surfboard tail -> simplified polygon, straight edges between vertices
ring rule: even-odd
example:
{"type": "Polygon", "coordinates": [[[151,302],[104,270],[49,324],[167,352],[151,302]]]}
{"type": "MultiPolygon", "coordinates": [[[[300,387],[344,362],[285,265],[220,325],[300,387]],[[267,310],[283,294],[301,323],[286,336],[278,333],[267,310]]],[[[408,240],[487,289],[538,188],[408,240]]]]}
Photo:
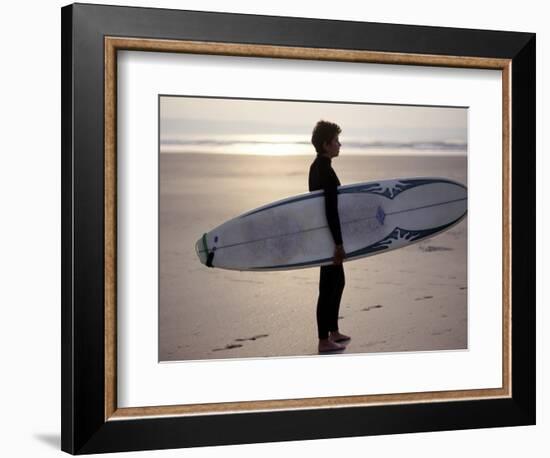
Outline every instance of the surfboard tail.
{"type": "Polygon", "coordinates": [[[202,264],[206,266],[207,256],[207,252],[204,248],[203,236],[197,240],[197,241],[195,245],[195,249],[197,256],[202,264]]]}
{"type": "Polygon", "coordinates": [[[213,268],[214,266],[213,262],[216,249],[216,246],[209,248],[208,243],[208,234],[204,233],[202,237],[196,242],[195,247],[196,252],[198,257],[202,264],[206,265],[208,267],[213,268]]]}

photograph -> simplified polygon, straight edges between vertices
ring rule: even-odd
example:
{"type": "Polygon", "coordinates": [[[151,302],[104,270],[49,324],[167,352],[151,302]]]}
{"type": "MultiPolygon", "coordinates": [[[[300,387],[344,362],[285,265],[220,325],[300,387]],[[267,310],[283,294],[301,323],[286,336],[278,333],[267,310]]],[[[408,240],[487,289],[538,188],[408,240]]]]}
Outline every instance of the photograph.
{"type": "Polygon", "coordinates": [[[159,363],[236,358],[298,357],[368,353],[464,351],[468,349],[468,107],[210,97],[159,94],[159,363]]]}
{"type": "Polygon", "coordinates": [[[302,441],[369,436],[371,442],[404,440],[412,434],[473,429],[536,425],[537,418],[536,285],[536,82],[536,23],[468,14],[454,23],[441,16],[384,16],[372,11],[350,16],[335,10],[255,13],[73,3],[61,8],[61,166],[60,172],[61,280],[61,390],[61,449],[72,454],[165,450],[175,448],[302,441]]]}

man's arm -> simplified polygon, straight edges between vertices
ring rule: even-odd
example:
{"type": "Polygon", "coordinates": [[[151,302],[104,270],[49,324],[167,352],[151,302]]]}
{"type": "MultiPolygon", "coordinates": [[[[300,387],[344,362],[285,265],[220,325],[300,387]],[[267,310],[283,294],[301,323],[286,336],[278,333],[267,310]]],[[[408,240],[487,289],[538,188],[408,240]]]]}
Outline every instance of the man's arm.
{"type": "Polygon", "coordinates": [[[334,240],[335,245],[342,245],[343,241],[342,242],[341,228],[338,210],[338,198],[336,185],[332,185],[323,186],[325,197],[325,209],[328,225],[334,240]]]}
{"type": "Polygon", "coordinates": [[[325,211],[327,220],[335,245],[342,245],[342,241],[341,228],[338,210],[338,204],[337,183],[330,171],[330,166],[325,163],[321,163],[318,170],[320,185],[324,191],[325,199],[325,211]]]}

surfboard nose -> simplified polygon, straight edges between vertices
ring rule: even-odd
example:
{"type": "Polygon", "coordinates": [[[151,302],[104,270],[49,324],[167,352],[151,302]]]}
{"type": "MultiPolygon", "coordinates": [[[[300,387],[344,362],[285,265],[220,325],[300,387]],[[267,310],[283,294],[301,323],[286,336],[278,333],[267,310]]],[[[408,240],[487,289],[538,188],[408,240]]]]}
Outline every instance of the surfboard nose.
{"type": "Polygon", "coordinates": [[[197,240],[195,247],[196,253],[201,263],[204,265],[206,264],[207,256],[207,254],[204,248],[203,238],[202,237],[197,240]]]}

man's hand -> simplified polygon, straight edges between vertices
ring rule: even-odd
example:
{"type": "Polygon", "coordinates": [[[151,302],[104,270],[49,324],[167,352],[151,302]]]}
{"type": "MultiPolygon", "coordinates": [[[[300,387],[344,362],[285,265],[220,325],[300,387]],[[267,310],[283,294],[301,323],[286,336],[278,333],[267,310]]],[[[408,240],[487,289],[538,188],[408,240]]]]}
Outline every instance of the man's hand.
{"type": "Polygon", "coordinates": [[[344,251],[343,245],[335,245],[334,255],[333,264],[337,265],[341,265],[343,261],[343,260],[346,256],[345,249],[344,251]]]}

